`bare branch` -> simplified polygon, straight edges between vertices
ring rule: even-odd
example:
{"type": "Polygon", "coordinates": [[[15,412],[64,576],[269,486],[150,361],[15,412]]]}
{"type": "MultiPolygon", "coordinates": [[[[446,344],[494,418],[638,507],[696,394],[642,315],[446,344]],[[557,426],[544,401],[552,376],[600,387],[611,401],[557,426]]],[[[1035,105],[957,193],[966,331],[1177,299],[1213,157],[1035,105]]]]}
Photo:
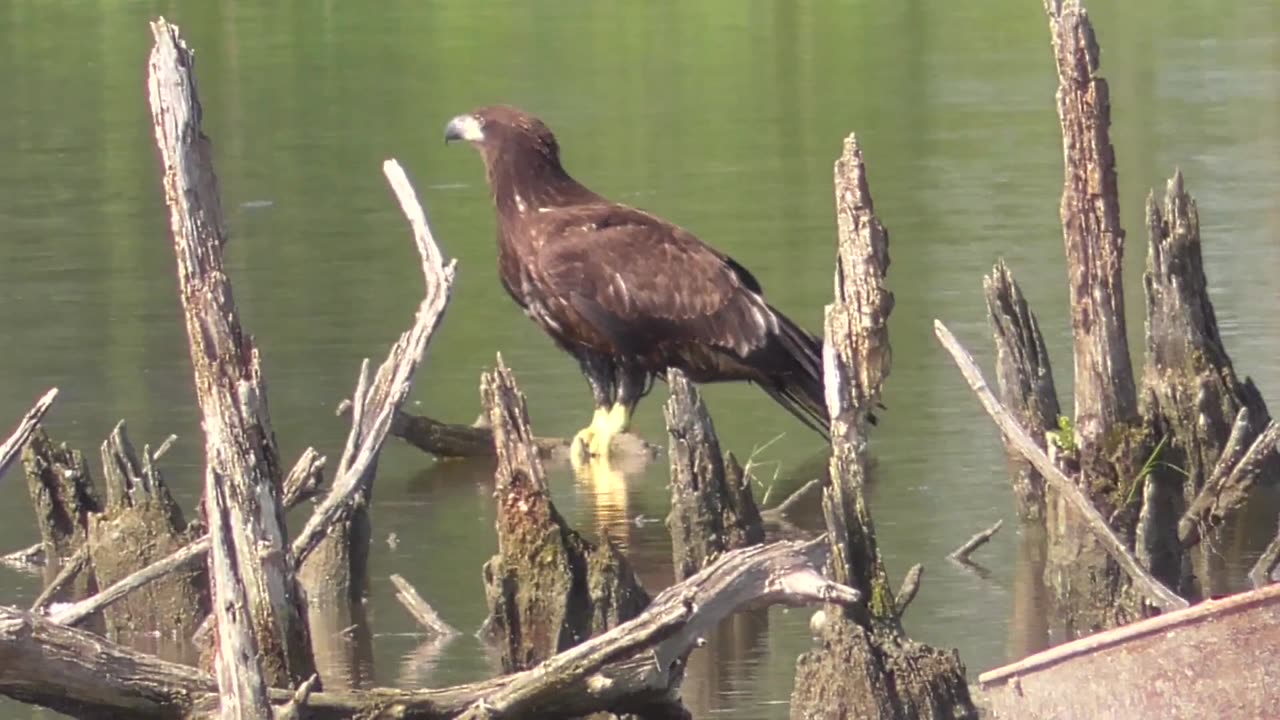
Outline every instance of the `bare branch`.
{"type": "Polygon", "coordinates": [[[390,579],[397,591],[396,597],[401,603],[419,623],[429,630],[440,636],[449,637],[455,636],[460,633],[445,621],[421,596],[413,586],[399,574],[391,574],[390,579]]]}
{"type": "Polygon", "coordinates": [[[1003,520],[999,520],[990,527],[974,535],[958,548],[948,555],[948,558],[961,563],[968,564],[970,561],[969,556],[977,549],[988,542],[1000,529],[1003,524],[1003,520]]]}
{"type": "Polygon", "coordinates": [[[1111,557],[1115,560],[1152,604],[1164,610],[1184,608],[1189,604],[1150,575],[1108,526],[1106,521],[1083,493],[1048,457],[996,398],[984,380],[975,362],[941,321],[934,320],[935,334],[951,355],[986,411],[1009,440],[1059,493],[1076,509],[1111,557]]]}
{"type": "Polygon", "coordinates": [[[14,460],[18,457],[36,426],[44,417],[58,393],[58,388],[52,388],[46,392],[24,416],[17,427],[0,447],[0,477],[2,477],[14,460]]]}

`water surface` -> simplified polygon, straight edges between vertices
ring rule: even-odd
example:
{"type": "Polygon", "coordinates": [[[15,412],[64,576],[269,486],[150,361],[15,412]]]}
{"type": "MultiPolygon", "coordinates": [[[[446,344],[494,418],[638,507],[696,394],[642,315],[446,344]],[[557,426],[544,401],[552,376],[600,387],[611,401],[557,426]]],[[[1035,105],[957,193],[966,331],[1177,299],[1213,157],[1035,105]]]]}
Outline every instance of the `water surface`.
{"type": "MultiPolygon", "coordinates": [[[[181,436],[164,467],[188,508],[198,492],[203,453],[144,90],[149,17],[161,14],[180,24],[197,57],[201,93],[232,234],[228,260],[244,321],[262,347],[274,428],[287,461],[312,444],[336,459],[346,429],[331,414],[365,356],[378,358],[411,320],[422,282],[408,230],[378,168],[394,155],[411,171],[445,251],[460,262],[455,297],[414,390],[412,410],[465,423],[478,415],[478,375],[501,352],[527,394],[538,433],[568,436],[588,419],[591,399],[578,372],[505,297],[496,279],[492,216],[479,161],[471,151],[441,143],[446,119],[483,103],[514,102],[540,114],[559,135],[568,169],[595,190],[678,221],[753,269],[775,305],[815,329],[830,298],[834,239],[830,169],[846,132],[860,134],[877,210],[891,234],[894,364],[873,446],[878,463],[871,499],[882,550],[895,577],[916,561],[926,565],[924,584],[906,619],[915,638],[958,650],[973,673],[1028,652],[1039,612],[1012,524],[977,556],[991,572],[982,577],[953,567],[943,557],[970,534],[1013,512],[997,435],[931,334],[938,316],[990,367],[980,279],[999,256],[1009,261],[1042,321],[1065,399],[1072,375],[1060,228],[1061,151],[1053,102],[1055,80],[1041,4],[1033,0],[976,3],[872,2],[491,2],[265,3],[0,1],[0,284],[6,300],[0,318],[0,423],[11,423],[50,385],[63,390],[49,420],[50,432],[91,454],[121,416],[138,444],[181,436]]],[[[1232,3],[1099,3],[1094,15],[1111,86],[1128,258],[1130,326],[1141,348],[1142,199],[1179,165],[1200,205],[1209,277],[1223,335],[1237,366],[1274,399],[1280,391],[1280,242],[1280,6],[1268,0],[1232,3]]],[[[372,617],[377,684],[434,686],[487,676],[492,660],[469,634],[439,652],[424,647],[385,578],[400,572],[453,624],[470,632],[485,616],[479,567],[494,549],[491,477],[486,463],[437,463],[399,442],[384,451],[375,497],[372,617]]],[[[684,697],[699,718],[728,712],[743,720],[786,717],[796,655],[808,648],[807,610],[735,617],[695,658],[684,697]]],[[[564,467],[553,467],[553,494],[570,521],[590,535],[603,528],[624,544],[651,590],[670,583],[669,539],[660,521],[667,512],[666,466],[659,461],[617,483],[581,483],[564,467]]],[[[814,475],[821,442],[752,387],[714,387],[706,391],[724,446],[753,459],[760,486],[773,502],[814,475]]],[[[0,485],[0,551],[25,546],[36,534],[21,476],[11,472],[0,485]]],[[[35,579],[0,568],[0,602],[28,602],[38,590],[35,579]]],[[[637,430],[661,443],[661,387],[638,411],[637,430]]],[[[795,519],[802,528],[820,525],[812,502],[795,519]]]]}

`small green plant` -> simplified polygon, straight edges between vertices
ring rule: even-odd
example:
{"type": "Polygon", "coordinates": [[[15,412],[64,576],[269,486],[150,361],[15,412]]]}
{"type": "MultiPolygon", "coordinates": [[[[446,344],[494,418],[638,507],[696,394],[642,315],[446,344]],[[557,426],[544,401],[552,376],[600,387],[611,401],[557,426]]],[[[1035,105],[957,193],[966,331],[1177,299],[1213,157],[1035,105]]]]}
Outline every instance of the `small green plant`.
{"type": "Polygon", "coordinates": [[[1066,416],[1059,416],[1057,421],[1058,431],[1048,431],[1046,435],[1055,445],[1064,452],[1069,454],[1073,454],[1077,452],[1078,448],[1072,420],[1066,416]]]}
{"type": "Polygon", "coordinates": [[[1168,439],[1168,435],[1164,435],[1153,450],[1146,460],[1129,488],[1129,492],[1123,505],[1128,506],[1134,499],[1139,488],[1143,486],[1147,479],[1158,466],[1173,470],[1186,477],[1190,477],[1185,469],[1173,464],[1159,460],[1159,455],[1166,446],[1168,439]]]}

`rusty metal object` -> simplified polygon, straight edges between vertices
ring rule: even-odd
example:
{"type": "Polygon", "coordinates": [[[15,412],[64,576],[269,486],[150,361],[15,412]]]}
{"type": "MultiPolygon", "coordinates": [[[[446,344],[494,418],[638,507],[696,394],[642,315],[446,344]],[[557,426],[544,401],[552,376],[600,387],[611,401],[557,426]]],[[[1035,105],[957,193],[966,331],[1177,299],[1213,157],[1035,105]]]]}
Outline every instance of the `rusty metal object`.
{"type": "Polygon", "coordinates": [[[1164,718],[1247,718],[1272,716],[1280,706],[1280,584],[1203,603],[1074,641],[982,674],[978,679],[994,718],[1038,719],[1159,717],[1164,718]]]}

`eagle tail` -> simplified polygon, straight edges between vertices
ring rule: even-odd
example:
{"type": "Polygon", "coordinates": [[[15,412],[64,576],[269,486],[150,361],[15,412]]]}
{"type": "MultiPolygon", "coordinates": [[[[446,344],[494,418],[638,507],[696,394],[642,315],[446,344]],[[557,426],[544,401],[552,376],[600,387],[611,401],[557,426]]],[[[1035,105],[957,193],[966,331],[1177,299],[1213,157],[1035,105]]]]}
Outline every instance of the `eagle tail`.
{"type": "Polygon", "coordinates": [[[822,339],[809,333],[780,312],[770,307],[778,325],[778,331],[770,336],[757,368],[765,376],[758,382],[773,399],[812,429],[828,438],[830,423],[826,407],[823,378],[822,339]]]}

